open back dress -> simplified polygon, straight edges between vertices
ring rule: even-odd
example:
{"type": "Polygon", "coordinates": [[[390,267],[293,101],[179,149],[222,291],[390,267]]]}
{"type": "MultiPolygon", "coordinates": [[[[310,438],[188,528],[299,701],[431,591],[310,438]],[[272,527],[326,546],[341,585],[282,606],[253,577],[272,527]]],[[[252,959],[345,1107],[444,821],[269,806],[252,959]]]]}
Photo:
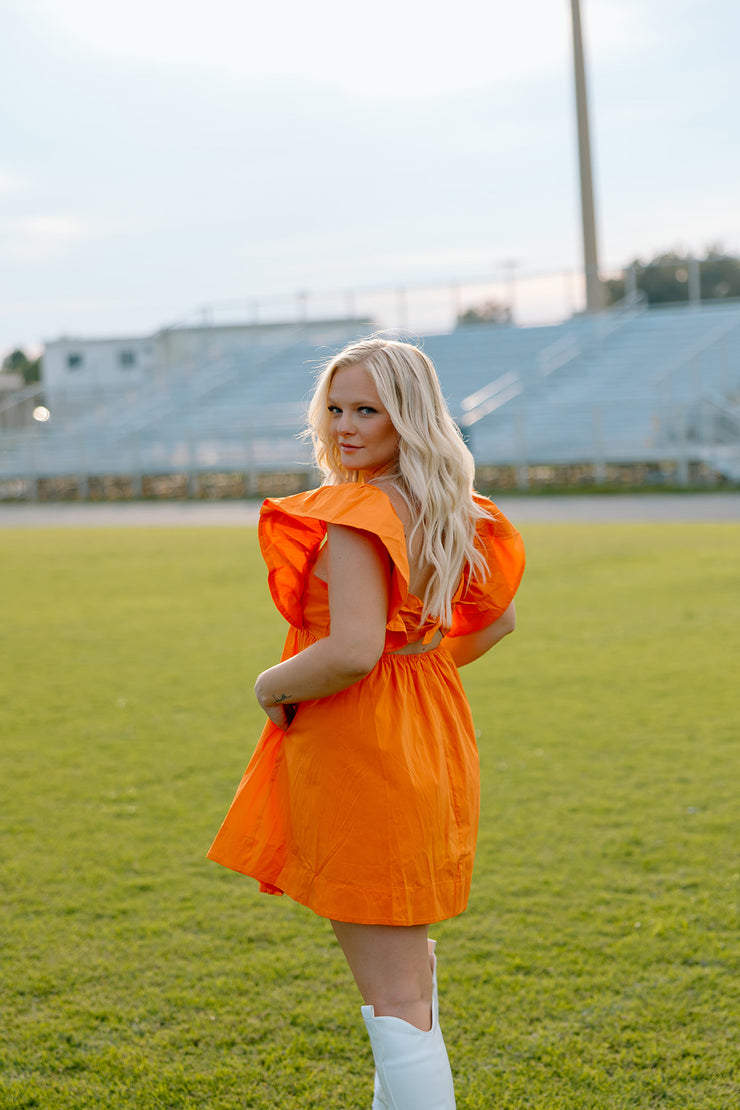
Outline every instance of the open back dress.
{"type": "MultiPolygon", "coordinates": [[[[458,915],[467,905],[475,851],[480,795],[478,755],[469,705],[445,638],[438,647],[415,654],[393,654],[412,640],[431,641],[440,626],[432,619],[420,627],[422,601],[409,592],[409,567],[404,528],[386,493],[371,484],[326,485],[307,493],[264,501],[258,533],[273,602],[290,625],[282,658],[291,657],[330,632],[328,587],[313,571],[329,522],[379,536],[391,562],[391,583],[384,653],[367,677],[334,695],[299,703],[287,732],[268,721],[208,856],[220,864],[257,879],[265,893],[285,893],[322,916],[344,922],[393,925],[427,924],[458,915]]],[[[498,618],[513,599],[525,565],[522,538],[491,501],[475,496],[491,516],[478,522],[476,541],[489,562],[484,581],[465,573],[454,596],[452,627],[444,630],[450,638],[482,629],[498,618]]]]}

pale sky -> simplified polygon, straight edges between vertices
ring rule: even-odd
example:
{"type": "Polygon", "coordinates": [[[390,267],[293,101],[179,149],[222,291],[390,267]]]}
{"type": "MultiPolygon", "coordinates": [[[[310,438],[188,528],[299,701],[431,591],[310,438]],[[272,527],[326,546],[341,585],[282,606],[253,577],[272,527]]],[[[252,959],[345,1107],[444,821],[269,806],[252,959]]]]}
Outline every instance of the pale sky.
{"type": "MultiPolygon", "coordinates": [[[[378,0],[363,6],[336,0],[207,0],[125,0],[0,0],[0,352],[69,334],[88,336],[144,333],[186,316],[204,304],[294,293],[498,276],[503,260],[516,260],[521,275],[578,267],[581,254],[569,0],[422,0],[378,0]]],[[[587,53],[600,253],[604,271],[669,248],[702,252],[711,243],[740,253],[739,5],[736,0],[581,0],[587,53]]]]}

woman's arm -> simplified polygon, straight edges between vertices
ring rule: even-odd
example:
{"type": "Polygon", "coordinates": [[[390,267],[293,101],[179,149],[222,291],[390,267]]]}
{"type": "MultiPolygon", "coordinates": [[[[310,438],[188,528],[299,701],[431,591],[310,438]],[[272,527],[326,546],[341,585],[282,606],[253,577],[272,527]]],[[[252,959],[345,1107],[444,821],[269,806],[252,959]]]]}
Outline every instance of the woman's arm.
{"type": "Polygon", "coordinates": [[[516,614],[513,600],[508,607],[499,618],[481,630],[457,637],[446,637],[444,643],[451,654],[456,665],[460,667],[472,662],[483,655],[508,634],[514,631],[516,624],[516,614]]]}
{"type": "Polygon", "coordinates": [[[285,706],[334,694],[362,679],[373,669],[383,651],[390,584],[390,566],[386,549],[376,537],[340,525],[327,525],[328,586],[330,617],[330,634],[293,657],[260,674],[255,685],[255,695],[271,721],[286,729],[290,721],[285,706]]]}

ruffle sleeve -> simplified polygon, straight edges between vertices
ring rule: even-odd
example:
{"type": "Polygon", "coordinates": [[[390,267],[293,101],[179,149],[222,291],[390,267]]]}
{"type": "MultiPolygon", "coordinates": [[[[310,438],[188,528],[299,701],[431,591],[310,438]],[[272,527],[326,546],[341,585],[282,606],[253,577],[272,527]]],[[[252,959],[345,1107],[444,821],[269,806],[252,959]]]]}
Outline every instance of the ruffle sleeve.
{"type": "Polygon", "coordinates": [[[260,548],[268,569],[268,585],[275,606],[290,624],[298,629],[303,627],[302,602],[306,581],[325,536],[328,523],[342,525],[373,534],[379,538],[388,552],[392,564],[391,587],[387,627],[391,630],[404,628],[399,612],[408,598],[409,570],[403,526],[385,493],[371,485],[347,484],[321,487],[305,493],[276,499],[267,499],[262,506],[259,525],[260,548]]]}
{"type": "Polygon", "coordinates": [[[470,577],[464,586],[461,597],[454,607],[452,625],[448,635],[454,637],[478,631],[492,623],[506,610],[514,597],[522,577],[525,565],[524,545],[521,535],[495,505],[487,499],[475,494],[476,503],[488,510],[489,516],[479,521],[477,527],[476,542],[487,559],[488,570],[484,578],[470,577]]]}

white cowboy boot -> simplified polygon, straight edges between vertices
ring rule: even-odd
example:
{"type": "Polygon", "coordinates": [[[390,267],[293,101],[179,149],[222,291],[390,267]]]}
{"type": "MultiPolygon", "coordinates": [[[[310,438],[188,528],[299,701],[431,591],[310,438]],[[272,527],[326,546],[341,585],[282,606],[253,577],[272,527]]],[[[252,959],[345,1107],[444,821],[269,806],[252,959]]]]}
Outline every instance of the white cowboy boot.
{"type": "Polygon", "coordinates": [[[371,1110],[390,1110],[389,1104],[385,1096],[377,1069],[374,1078],[374,1095],[371,1110]]]}
{"type": "MultiPolygon", "coordinates": [[[[374,1095],[371,1110],[391,1110],[385,1095],[377,1070],[374,1075],[374,1095]]],[[[428,939],[428,950],[433,978],[433,1012],[438,1009],[438,994],[436,970],[436,958],[434,954],[436,944],[436,940],[428,939]]]]}
{"type": "Polygon", "coordinates": [[[438,1020],[438,1003],[434,941],[429,941],[429,950],[433,973],[432,1027],[429,1031],[424,1031],[398,1018],[390,1016],[375,1017],[373,1006],[363,1006],[361,1010],[370,1039],[376,1066],[375,1093],[372,1110],[455,1110],[455,1097],[450,1067],[438,1020]]]}

